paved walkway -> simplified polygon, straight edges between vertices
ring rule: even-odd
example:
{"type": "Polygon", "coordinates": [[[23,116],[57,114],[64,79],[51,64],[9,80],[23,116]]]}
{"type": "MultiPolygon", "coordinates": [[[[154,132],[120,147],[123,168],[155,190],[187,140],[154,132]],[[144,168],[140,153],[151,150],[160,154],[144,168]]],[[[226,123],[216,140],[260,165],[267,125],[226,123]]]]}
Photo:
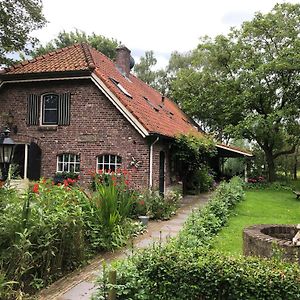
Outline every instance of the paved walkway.
{"type": "MultiPolygon", "coordinates": [[[[88,300],[95,291],[96,289],[94,282],[101,268],[104,261],[108,263],[114,260],[128,256],[132,252],[131,247],[127,247],[114,252],[105,253],[94,258],[89,265],[72,273],[57,281],[47,288],[40,292],[37,299],[42,300],[88,300]]],[[[209,198],[209,194],[203,194],[195,196],[187,196],[183,198],[181,206],[176,215],[172,219],[165,221],[150,221],[147,229],[147,232],[133,239],[132,243],[134,248],[143,248],[147,247],[156,241],[160,241],[165,242],[168,238],[176,236],[185,221],[192,210],[201,207],[205,205],[209,198]]]]}

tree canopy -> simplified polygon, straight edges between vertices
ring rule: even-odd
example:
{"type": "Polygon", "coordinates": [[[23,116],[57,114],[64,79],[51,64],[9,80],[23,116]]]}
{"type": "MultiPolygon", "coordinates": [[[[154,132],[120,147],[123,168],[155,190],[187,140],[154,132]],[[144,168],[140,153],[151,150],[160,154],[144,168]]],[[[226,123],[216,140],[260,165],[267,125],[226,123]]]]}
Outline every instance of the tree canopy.
{"type": "Polygon", "coordinates": [[[293,152],[298,142],[300,134],[299,118],[300,114],[300,91],[299,87],[300,71],[300,4],[277,4],[268,14],[256,13],[252,21],[244,22],[240,29],[233,28],[227,36],[221,35],[213,39],[205,37],[192,54],[192,66],[181,70],[172,85],[173,95],[182,106],[185,111],[205,124],[207,128],[232,136],[245,138],[256,142],[265,153],[268,167],[270,182],[275,179],[274,160],[281,155],[293,152]]]}
{"type": "Polygon", "coordinates": [[[159,69],[156,68],[157,60],[154,55],[154,53],[151,49],[151,51],[146,51],[144,56],[140,58],[140,62],[135,65],[134,70],[136,76],[148,84],[162,93],[163,95],[171,97],[172,96],[171,83],[176,77],[177,72],[183,68],[190,66],[190,62],[191,58],[190,53],[182,54],[177,51],[172,52],[168,64],[165,68],[159,69]]]}
{"type": "Polygon", "coordinates": [[[101,52],[109,58],[114,59],[116,55],[116,49],[120,42],[113,38],[109,38],[93,33],[90,36],[83,31],[77,29],[74,31],[66,32],[64,30],[58,33],[57,37],[50,41],[45,45],[40,45],[32,50],[30,53],[31,56],[34,57],[42,55],[60,48],[66,47],[78,43],[85,42],[89,44],[93,47],[101,52]]]}
{"type": "Polygon", "coordinates": [[[46,22],[42,12],[42,4],[41,0],[0,0],[0,65],[12,63],[12,59],[7,58],[7,54],[17,51],[21,51],[28,46],[37,41],[29,34],[34,30],[38,29],[44,26],[46,22]]]}

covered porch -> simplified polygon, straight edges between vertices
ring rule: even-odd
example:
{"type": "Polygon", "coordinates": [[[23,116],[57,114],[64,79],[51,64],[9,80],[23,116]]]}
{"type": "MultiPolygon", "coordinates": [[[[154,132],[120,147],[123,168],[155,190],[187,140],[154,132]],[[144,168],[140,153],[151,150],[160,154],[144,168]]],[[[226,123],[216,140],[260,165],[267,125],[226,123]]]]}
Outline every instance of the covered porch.
{"type": "MultiPolygon", "coordinates": [[[[246,182],[248,178],[248,163],[253,156],[254,155],[250,152],[246,150],[237,147],[225,145],[223,144],[218,144],[216,145],[217,149],[217,154],[215,157],[211,159],[209,164],[210,166],[216,174],[217,179],[220,179],[224,177],[224,161],[229,158],[243,158],[244,160],[244,167],[243,172],[245,180],[246,182]]],[[[239,175],[237,174],[232,174],[235,175],[239,175]]]]}

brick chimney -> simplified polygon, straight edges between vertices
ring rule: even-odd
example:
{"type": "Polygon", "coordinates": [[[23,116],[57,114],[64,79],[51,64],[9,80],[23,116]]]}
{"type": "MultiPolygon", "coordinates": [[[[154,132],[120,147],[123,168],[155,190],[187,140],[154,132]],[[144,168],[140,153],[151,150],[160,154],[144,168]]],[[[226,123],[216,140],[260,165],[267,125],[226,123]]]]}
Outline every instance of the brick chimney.
{"type": "Polygon", "coordinates": [[[125,46],[123,45],[121,45],[116,48],[116,60],[115,62],[117,67],[124,76],[128,77],[131,69],[131,54],[130,56],[131,51],[125,46]]]}

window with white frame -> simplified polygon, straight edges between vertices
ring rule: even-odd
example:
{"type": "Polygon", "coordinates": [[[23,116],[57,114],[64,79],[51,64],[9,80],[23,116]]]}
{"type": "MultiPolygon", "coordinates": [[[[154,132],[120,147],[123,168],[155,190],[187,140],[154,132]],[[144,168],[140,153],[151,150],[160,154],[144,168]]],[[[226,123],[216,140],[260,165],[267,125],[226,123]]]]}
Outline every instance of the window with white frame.
{"type": "Polygon", "coordinates": [[[109,170],[114,172],[119,168],[121,167],[122,159],[120,156],[116,155],[109,154],[105,154],[97,157],[97,171],[101,170],[106,172],[109,170]]]}
{"type": "Polygon", "coordinates": [[[80,171],[80,156],[78,155],[66,153],[62,154],[57,156],[57,172],[60,173],[64,172],[73,173],[79,173],[80,171]]]}
{"type": "Polygon", "coordinates": [[[59,96],[56,94],[47,94],[42,96],[42,124],[45,125],[57,125],[58,123],[58,108],[59,96]]]}

